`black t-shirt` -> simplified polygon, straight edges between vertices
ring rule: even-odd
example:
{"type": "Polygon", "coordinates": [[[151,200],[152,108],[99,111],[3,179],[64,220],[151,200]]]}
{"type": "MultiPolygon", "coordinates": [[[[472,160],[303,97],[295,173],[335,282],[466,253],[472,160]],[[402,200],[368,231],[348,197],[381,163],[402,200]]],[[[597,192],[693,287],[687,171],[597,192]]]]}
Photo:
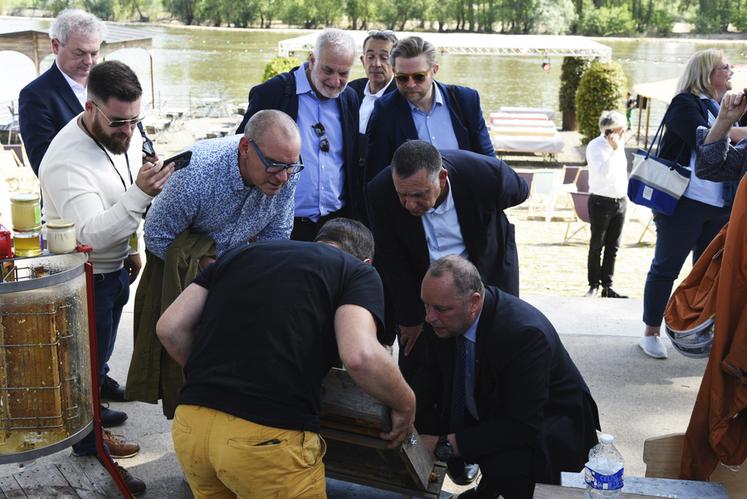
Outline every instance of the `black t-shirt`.
{"type": "Polygon", "coordinates": [[[228,252],[195,279],[194,283],[209,290],[199,327],[185,370],[186,380],[179,403],[210,407],[256,423],[274,427],[318,432],[321,382],[338,356],[333,317],[338,307],[347,304],[359,305],[371,312],[379,328],[383,322],[383,295],[381,281],[373,267],[336,248],[324,244],[293,241],[269,241],[240,247],[228,252]]]}

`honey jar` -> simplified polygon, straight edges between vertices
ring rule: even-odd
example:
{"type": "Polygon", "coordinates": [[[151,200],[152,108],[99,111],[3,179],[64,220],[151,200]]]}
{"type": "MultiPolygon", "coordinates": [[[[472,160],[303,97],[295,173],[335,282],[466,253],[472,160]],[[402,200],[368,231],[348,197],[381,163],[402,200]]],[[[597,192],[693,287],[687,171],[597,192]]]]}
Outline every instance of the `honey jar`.
{"type": "Polygon", "coordinates": [[[11,196],[11,218],[14,231],[27,232],[37,231],[41,226],[41,207],[39,194],[35,193],[25,193],[11,196]]]}
{"type": "Polygon", "coordinates": [[[16,257],[26,257],[37,256],[42,253],[41,245],[42,243],[40,230],[35,231],[19,232],[18,231],[14,232],[14,249],[16,257]]]}
{"type": "Polygon", "coordinates": [[[76,238],[75,225],[71,220],[59,219],[57,220],[50,220],[46,222],[46,239],[47,249],[50,253],[57,254],[72,253],[76,247],[76,238]]]}

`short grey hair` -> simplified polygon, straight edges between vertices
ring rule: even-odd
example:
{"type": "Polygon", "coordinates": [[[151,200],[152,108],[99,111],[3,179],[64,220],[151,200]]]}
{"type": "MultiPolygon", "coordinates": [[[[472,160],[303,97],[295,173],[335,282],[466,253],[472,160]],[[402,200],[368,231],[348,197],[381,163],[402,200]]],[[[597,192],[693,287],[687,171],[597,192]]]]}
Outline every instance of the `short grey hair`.
{"type": "Polygon", "coordinates": [[[367,35],[363,42],[362,47],[363,51],[365,52],[366,45],[369,40],[375,40],[386,41],[392,43],[393,48],[399,42],[394,31],[390,30],[369,30],[367,35]]]}
{"type": "Polygon", "coordinates": [[[436,58],[437,52],[435,46],[431,43],[418,36],[412,36],[399,41],[394,49],[390,54],[390,63],[394,68],[396,59],[400,57],[408,59],[420,56],[424,54],[429,67],[433,67],[436,63],[436,58]]]}
{"type": "Polygon", "coordinates": [[[598,125],[601,133],[604,133],[608,130],[613,130],[626,127],[627,123],[626,117],[618,111],[603,111],[599,119],[598,125]]]}
{"type": "Polygon", "coordinates": [[[58,16],[52,25],[49,31],[50,39],[57,39],[62,45],[66,44],[71,34],[75,33],[89,37],[98,36],[102,42],[106,35],[106,26],[99,18],[94,15],[79,9],[64,9],[58,16]]]}
{"type": "Polygon", "coordinates": [[[392,172],[401,178],[408,178],[422,170],[426,170],[428,177],[434,179],[442,169],[442,159],[441,155],[433,145],[425,141],[419,140],[408,140],[396,149],[392,159],[392,172]]]}
{"type": "Polygon", "coordinates": [[[244,137],[248,139],[252,139],[257,142],[263,142],[266,134],[270,131],[278,132],[281,137],[273,137],[273,140],[282,140],[286,141],[297,140],[300,142],[300,133],[296,122],[288,115],[282,111],[269,109],[259,111],[250,118],[247,123],[244,130],[244,137]]]}
{"type": "Polygon", "coordinates": [[[351,53],[354,55],[356,51],[355,41],[350,35],[342,30],[335,28],[327,28],[317,37],[313,51],[315,59],[319,59],[321,50],[328,49],[337,54],[344,53],[351,53]]]}
{"type": "Polygon", "coordinates": [[[465,299],[477,292],[483,297],[485,293],[485,288],[478,270],[470,261],[458,255],[452,254],[438,259],[430,265],[426,275],[436,278],[442,278],[447,272],[451,274],[453,282],[455,296],[459,298],[465,299]]]}

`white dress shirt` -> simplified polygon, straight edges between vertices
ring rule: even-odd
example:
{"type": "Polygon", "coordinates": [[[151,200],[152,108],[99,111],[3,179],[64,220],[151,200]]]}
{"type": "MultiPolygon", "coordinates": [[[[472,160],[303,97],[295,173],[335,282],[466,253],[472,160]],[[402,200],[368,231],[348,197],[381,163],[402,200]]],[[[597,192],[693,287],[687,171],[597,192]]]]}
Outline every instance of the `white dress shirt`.
{"type": "Polygon", "coordinates": [[[365,134],[366,132],[368,122],[373,110],[375,102],[378,98],[382,97],[387,88],[391,84],[392,78],[382,87],[382,89],[375,93],[371,93],[370,88],[370,81],[365,84],[364,91],[364,96],[359,109],[359,134],[365,134]]]}
{"type": "Polygon", "coordinates": [[[438,206],[428,211],[422,218],[422,222],[424,229],[429,252],[430,263],[444,256],[454,254],[466,257],[467,253],[461,231],[449,181],[447,176],[447,183],[449,190],[446,199],[438,206]]]}
{"type": "Polygon", "coordinates": [[[624,144],[620,143],[616,149],[612,148],[604,135],[600,135],[588,143],[586,150],[586,156],[589,173],[589,190],[591,194],[612,198],[621,198],[626,196],[628,183],[627,166],[624,144]]]}
{"type": "Polygon", "coordinates": [[[73,91],[76,97],[79,101],[82,107],[85,107],[85,103],[87,99],[87,87],[80,84],[68,76],[59,66],[55,61],[54,63],[60,71],[63,76],[73,91]]]}

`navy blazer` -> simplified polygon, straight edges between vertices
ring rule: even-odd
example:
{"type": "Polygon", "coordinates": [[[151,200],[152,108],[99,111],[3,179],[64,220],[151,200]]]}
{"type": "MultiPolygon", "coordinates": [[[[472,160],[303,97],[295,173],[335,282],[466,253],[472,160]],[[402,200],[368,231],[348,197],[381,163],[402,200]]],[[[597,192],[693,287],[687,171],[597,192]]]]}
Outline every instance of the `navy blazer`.
{"type": "MultiPolygon", "coordinates": [[[[367,182],[371,180],[390,163],[394,153],[401,144],[408,140],[419,139],[415,126],[409,102],[398,92],[391,92],[376,101],[367,129],[368,142],[365,177],[367,182]]],[[[483,116],[478,92],[470,88],[453,85],[446,85],[436,82],[450,114],[454,132],[461,150],[466,150],[492,157],[496,156],[483,116]]]]}
{"type": "MultiPolygon", "coordinates": [[[[441,151],[444,167],[448,170],[449,181],[462,235],[469,259],[478,269],[485,282],[517,296],[519,292],[519,268],[514,229],[502,210],[520,204],[528,197],[528,185],[505,162],[468,151],[447,150],[441,151]]],[[[387,167],[368,185],[367,192],[369,215],[376,246],[375,265],[382,276],[392,309],[387,314],[389,323],[410,326],[422,323],[425,315],[420,296],[420,284],[430,264],[429,253],[421,218],[412,215],[400,204],[391,175],[391,167],[387,167]]]]}
{"type": "MultiPolygon", "coordinates": [[[[359,168],[357,147],[358,125],[358,113],[359,105],[355,91],[347,87],[337,99],[343,137],[343,151],[345,178],[345,203],[350,208],[352,217],[361,220],[365,217],[365,209],[363,201],[363,188],[362,173],[359,168]]],[[[283,111],[296,121],[298,117],[298,97],[296,90],[295,78],[293,73],[299,68],[295,67],[289,72],[279,74],[263,83],[255,86],[250,90],[248,107],[243,119],[236,132],[241,135],[249,119],[260,110],[271,109],[283,111]]]]}
{"type": "MultiPolygon", "coordinates": [[[[516,456],[512,451],[518,448],[531,448],[531,463],[504,462],[503,465],[533,470],[535,481],[545,483],[560,483],[560,471],[578,472],[582,469],[588,457],[588,450],[597,443],[596,431],[600,426],[597,406],[581,374],[570,357],[553,326],[541,312],[529,304],[494,287],[487,286],[476,337],[475,354],[475,399],[479,420],[467,425],[455,433],[461,454],[467,462],[479,463],[485,458],[499,458],[502,452],[516,456]]],[[[450,426],[455,338],[440,339],[431,332],[425,333],[428,352],[418,370],[413,385],[417,400],[415,427],[421,434],[444,435],[454,431],[450,426]]],[[[494,466],[496,459],[485,459],[494,466]]],[[[483,474],[489,473],[489,468],[483,468],[483,474]]]]}
{"type": "Polygon", "coordinates": [[[57,65],[53,63],[49,69],[22,89],[19,96],[19,122],[21,136],[34,173],[38,175],[39,166],[50,143],[59,131],[72,119],[82,112],[83,108],[57,65]]]}

